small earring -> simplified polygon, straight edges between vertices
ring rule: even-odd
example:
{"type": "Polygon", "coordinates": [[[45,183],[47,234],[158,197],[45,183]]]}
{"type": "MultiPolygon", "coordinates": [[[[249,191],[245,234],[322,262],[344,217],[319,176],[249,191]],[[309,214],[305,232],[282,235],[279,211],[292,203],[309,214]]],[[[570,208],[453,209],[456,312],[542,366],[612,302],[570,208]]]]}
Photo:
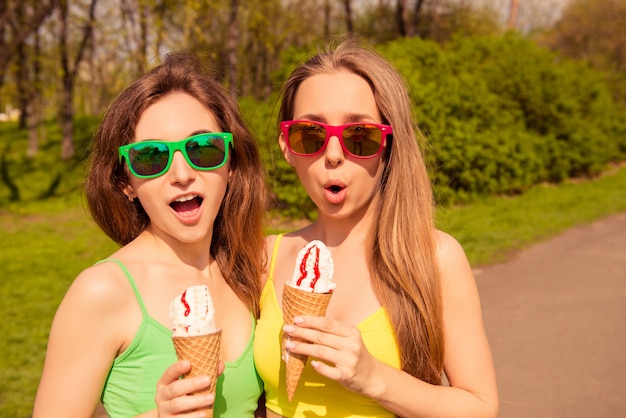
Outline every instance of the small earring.
{"type": "Polygon", "coordinates": [[[133,203],[134,201],[135,196],[133,194],[129,194],[128,197],[129,202],[133,203]]]}

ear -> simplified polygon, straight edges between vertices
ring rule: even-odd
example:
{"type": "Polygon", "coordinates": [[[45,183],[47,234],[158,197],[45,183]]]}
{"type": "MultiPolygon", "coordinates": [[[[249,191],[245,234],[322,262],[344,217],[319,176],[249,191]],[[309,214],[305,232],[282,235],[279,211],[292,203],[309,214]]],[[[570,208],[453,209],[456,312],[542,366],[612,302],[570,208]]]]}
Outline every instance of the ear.
{"type": "Polygon", "coordinates": [[[133,202],[136,196],[136,195],[131,185],[129,184],[124,187],[123,192],[128,198],[129,202],[133,202]]]}
{"type": "Polygon", "coordinates": [[[283,133],[281,132],[278,138],[278,142],[285,159],[289,164],[289,165],[293,167],[294,166],[293,159],[293,154],[290,152],[286,142],[286,140],[283,133]]]}

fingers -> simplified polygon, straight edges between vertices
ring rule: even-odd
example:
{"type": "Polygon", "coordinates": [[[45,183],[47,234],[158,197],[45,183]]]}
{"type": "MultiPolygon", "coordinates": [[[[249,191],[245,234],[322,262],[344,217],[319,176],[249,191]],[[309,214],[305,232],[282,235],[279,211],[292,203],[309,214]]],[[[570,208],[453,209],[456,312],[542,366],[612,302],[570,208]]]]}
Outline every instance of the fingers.
{"type": "Polygon", "coordinates": [[[318,373],[333,380],[337,381],[347,388],[361,394],[368,384],[375,366],[375,360],[365,347],[359,329],[349,324],[322,317],[310,317],[304,316],[294,319],[295,325],[284,325],[283,332],[292,338],[285,341],[285,348],[291,352],[312,357],[311,364],[318,373]]]}
{"type": "Polygon", "coordinates": [[[294,319],[294,323],[297,327],[313,329],[340,336],[350,336],[354,331],[355,327],[346,323],[320,316],[296,316],[294,319]]]}
{"type": "Polygon", "coordinates": [[[164,373],[159,380],[158,385],[166,385],[178,380],[181,375],[188,373],[191,369],[191,363],[187,360],[182,360],[173,364],[166,369],[164,373]]]}
{"type": "Polygon", "coordinates": [[[312,343],[344,350],[353,350],[359,348],[353,346],[361,340],[359,330],[355,327],[351,325],[324,317],[303,316],[294,318],[294,325],[283,325],[283,332],[296,340],[303,340],[312,343]]]}
{"type": "Polygon", "coordinates": [[[363,349],[363,345],[359,330],[351,325],[323,317],[303,317],[295,317],[294,323],[297,325],[283,325],[283,332],[292,338],[285,342],[285,348],[295,353],[312,356],[333,363],[352,363],[346,358],[358,357],[359,351],[363,349]]]}
{"type": "Polygon", "coordinates": [[[181,416],[193,417],[196,416],[205,416],[195,413],[180,415],[180,414],[200,409],[204,409],[213,404],[214,400],[214,394],[198,393],[208,387],[210,383],[208,376],[201,376],[190,378],[180,379],[180,376],[185,374],[190,371],[191,366],[188,360],[183,360],[175,363],[166,370],[158,382],[155,399],[160,417],[181,416]]]}

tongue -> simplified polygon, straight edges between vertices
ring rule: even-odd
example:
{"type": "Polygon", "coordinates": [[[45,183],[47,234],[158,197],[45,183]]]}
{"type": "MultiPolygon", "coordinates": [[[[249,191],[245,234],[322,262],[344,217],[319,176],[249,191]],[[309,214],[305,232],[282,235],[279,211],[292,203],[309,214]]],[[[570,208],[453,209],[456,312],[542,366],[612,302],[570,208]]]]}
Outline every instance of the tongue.
{"type": "Polygon", "coordinates": [[[184,202],[173,202],[172,201],[171,206],[175,211],[180,212],[187,212],[192,211],[198,208],[199,206],[199,198],[195,198],[184,202]]]}

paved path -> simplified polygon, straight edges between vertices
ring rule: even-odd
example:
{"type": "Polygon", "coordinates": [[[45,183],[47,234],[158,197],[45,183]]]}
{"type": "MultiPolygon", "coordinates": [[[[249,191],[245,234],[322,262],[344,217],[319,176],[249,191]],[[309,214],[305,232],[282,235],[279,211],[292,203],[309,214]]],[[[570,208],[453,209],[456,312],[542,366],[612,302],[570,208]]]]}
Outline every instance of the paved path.
{"type": "Polygon", "coordinates": [[[510,262],[475,270],[475,275],[480,291],[485,323],[495,361],[501,404],[501,418],[573,418],[626,417],[626,269],[626,213],[585,226],[576,227],[553,239],[530,248],[510,262]]]}

